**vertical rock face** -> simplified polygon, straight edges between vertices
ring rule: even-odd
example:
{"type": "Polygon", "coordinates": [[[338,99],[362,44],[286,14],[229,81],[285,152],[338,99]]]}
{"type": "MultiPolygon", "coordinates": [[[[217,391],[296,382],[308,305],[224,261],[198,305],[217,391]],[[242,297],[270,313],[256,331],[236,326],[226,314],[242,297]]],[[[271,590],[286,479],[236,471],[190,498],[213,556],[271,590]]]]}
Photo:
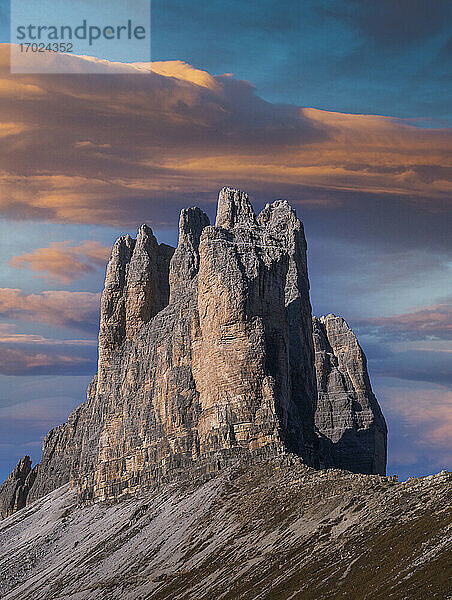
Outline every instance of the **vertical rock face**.
{"type": "Polygon", "coordinates": [[[31,478],[29,463],[19,464],[0,490],[3,516],[71,480],[83,499],[106,499],[132,493],[167,480],[216,470],[233,460],[293,452],[311,466],[334,466],[367,473],[384,472],[386,428],[368,380],[364,354],[343,320],[330,317],[314,320],[314,340],[303,226],[286,201],[275,201],[256,216],[246,193],[225,187],[220,193],[216,223],[212,227],[207,216],[198,208],[184,209],[180,216],[178,249],[158,243],[149,227],[142,225],[135,240],[126,235],[116,242],[108,265],[101,305],[98,372],[88,388],[87,401],[74,411],[66,423],[52,430],[45,439],[41,463],[31,478]]]}
{"type": "Polygon", "coordinates": [[[136,240],[127,235],[118,239],[113,248],[112,255],[107,267],[105,286],[102,296],[99,341],[99,349],[102,362],[119,348],[126,339],[134,339],[146,323],[169,303],[169,284],[168,277],[169,263],[174,251],[172,247],[163,244],[159,245],[151,230],[146,224],[139,229],[136,240]]]}
{"type": "Polygon", "coordinates": [[[196,277],[199,267],[199,248],[200,238],[204,228],[210,225],[209,217],[198,208],[182,209],[179,222],[179,238],[178,245],[170,264],[169,276],[170,298],[171,302],[177,301],[182,296],[187,293],[187,285],[191,288],[196,281],[196,277]]]}
{"type": "Polygon", "coordinates": [[[311,346],[304,351],[312,359],[306,370],[311,376],[305,379],[299,365],[298,345],[305,342],[298,329],[293,336],[291,329],[306,317],[312,321],[306,281],[297,308],[289,313],[288,307],[294,300],[290,292],[297,276],[308,278],[303,268],[306,263],[306,246],[301,224],[286,202],[276,202],[267,206],[257,219],[246,194],[237,190],[224,189],[220,194],[216,225],[205,229],[200,241],[200,265],[198,279],[197,311],[198,319],[193,345],[193,373],[202,411],[198,427],[201,452],[210,452],[221,446],[243,445],[252,451],[267,446],[299,452],[310,465],[316,462],[313,426],[316,392],[313,376],[312,341],[309,324],[307,337],[311,346]],[[292,384],[295,373],[302,380],[298,387],[292,384]]]}
{"type": "Polygon", "coordinates": [[[334,466],[356,472],[386,474],[386,448],[387,430],[384,418],[372,390],[367,370],[366,358],[355,336],[343,318],[331,314],[325,317],[313,318],[313,333],[316,356],[316,367],[318,394],[318,401],[315,419],[320,436],[321,453],[326,466],[334,466]]]}
{"type": "Polygon", "coordinates": [[[283,240],[288,254],[288,269],[285,281],[285,303],[289,332],[289,358],[292,401],[295,407],[293,413],[294,419],[286,429],[286,436],[293,451],[307,458],[306,452],[310,455],[309,462],[316,466],[318,461],[317,440],[313,434],[311,416],[316,411],[317,395],[314,365],[314,353],[312,333],[312,311],[310,302],[307,260],[307,246],[303,226],[295,212],[286,201],[276,201],[271,205],[267,205],[258,218],[259,223],[266,226],[273,234],[283,240]]]}

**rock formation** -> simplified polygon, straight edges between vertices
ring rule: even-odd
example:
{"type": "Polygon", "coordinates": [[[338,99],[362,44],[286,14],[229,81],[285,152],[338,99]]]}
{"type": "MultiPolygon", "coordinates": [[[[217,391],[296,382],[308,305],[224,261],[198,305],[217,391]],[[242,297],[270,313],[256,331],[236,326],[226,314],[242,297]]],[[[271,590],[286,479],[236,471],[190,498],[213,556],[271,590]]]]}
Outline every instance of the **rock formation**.
{"type": "Polygon", "coordinates": [[[35,480],[38,467],[31,468],[32,463],[29,456],[26,456],[21,459],[7,479],[0,487],[0,520],[25,507],[30,488],[32,487],[35,480]]]}
{"type": "Polygon", "coordinates": [[[329,465],[359,473],[376,473],[384,475],[386,471],[386,450],[387,430],[385,421],[372,389],[367,370],[366,358],[355,336],[343,318],[330,314],[313,320],[313,335],[316,358],[315,366],[317,381],[318,397],[315,418],[316,427],[320,435],[320,454],[329,465]]]}
{"type": "Polygon", "coordinates": [[[363,353],[344,321],[330,316],[314,321],[314,342],[303,225],[285,200],[268,204],[256,218],[247,194],[226,187],[220,192],[215,227],[198,207],[181,211],[178,249],[158,243],[149,227],[142,225],[135,240],[126,235],[116,242],[108,265],[101,305],[98,372],[88,388],[87,401],[73,412],[66,423],[52,430],[45,439],[41,463],[33,481],[25,482],[19,465],[1,489],[2,504],[19,508],[70,481],[84,500],[112,499],[147,489],[159,483],[217,471],[237,460],[246,461],[291,453],[311,467],[338,467],[364,473],[385,473],[387,429],[370,385],[363,353]]]}

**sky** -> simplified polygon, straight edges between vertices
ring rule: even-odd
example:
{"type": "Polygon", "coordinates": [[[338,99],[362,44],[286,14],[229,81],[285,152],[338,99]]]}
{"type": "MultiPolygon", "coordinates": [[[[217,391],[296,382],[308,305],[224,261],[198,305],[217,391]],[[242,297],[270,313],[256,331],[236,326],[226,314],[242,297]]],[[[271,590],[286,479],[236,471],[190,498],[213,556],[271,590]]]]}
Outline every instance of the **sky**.
{"type": "MultiPolygon", "coordinates": [[[[29,453],[37,463],[44,435],[84,400],[85,390],[96,369],[99,298],[111,245],[120,234],[134,234],[141,223],[148,222],[161,242],[176,245],[179,209],[196,203],[214,219],[217,191],[226,184],[248,190],[257,211],[275,198],[286,198],[295,206],[306,230],[313,311],[318,315],[332,313],[343,316],[356,333],[366,353],[373,386],[389,425],[388,474],[405,478],[451,469],[452,410],[451,85],[451,2],[421,0],[248,2],[152,0],[152,70],[109,62],[107,75],[12,75],[9,70],[9,6],[1,0],[0,5],[0,214],[0,479],[5,478],[20,457],[29,453]]],[[[83,66],[87,59],[70,58],[83,66]]]]}

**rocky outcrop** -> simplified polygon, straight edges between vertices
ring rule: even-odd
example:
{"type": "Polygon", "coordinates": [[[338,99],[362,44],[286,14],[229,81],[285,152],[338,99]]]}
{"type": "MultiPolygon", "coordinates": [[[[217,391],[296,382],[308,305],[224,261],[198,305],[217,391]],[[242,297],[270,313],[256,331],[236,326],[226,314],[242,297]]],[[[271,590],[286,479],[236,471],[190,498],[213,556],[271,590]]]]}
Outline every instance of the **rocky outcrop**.
{"type": "Polygon", "coordinates": [[[32,463],[29,456],[24,456],[19,462],[7,479],[0,487],[0,518],[4,518],[25,507],[29,492],[34,483],[38,469],[38,465],[32,469],[32,463]]]}
{"type": "Polygon", "coordinates": [[[316,367],[318,398],[315,420],[320,437],[320,448],[325,466],[333,466],[359,473],[376,473],[384,475],[386,471],[386,451],[387,429],[385,421],[372,389],[367,369],[366,358],[355,336],[343,318],[330,314],[313,320],[313,334],[316,357],[316,367]]]}
{"type": "Polygon", "coordinates": [[[164,244],[159,245],[151,230],[147,225],[143,225],[138,232],[136,240],[127,235],[118,239],[113,248],[112,255],[107,267],[105,286],[102,296],[99,341],[100,362],[104,368],[109,357],[118,350],[126,339],[134,339],[146,324],[169,303],[169,265],[174,249],[164,244]]]}
{"type": "MultiPolygon", "coordinates": [[[[87,401],[74,411],[66,423],[51,431],[45,439],[41,463],[27,497],[28,503],[69,482],[85,500],[109,499],[136,493],[160,483],[215,472],[237,460],[246,461],[292,453],[312,467],[338,466],[367,473],[385,472],[385,430],[373,426],[381,416],[375,398],[364,391],[368,381],[362,351],[349,340],[350,352],[345,356],[331,337],[324,361],[314,347],[304,228],[287,201],[275,201],[256,216],[246,193],[225,187],[219,194],[217,218],[214,227],[199,207],[182,210],[179,226],[179,243],[177,249],[158,243],[149,227],[142,225],[135,240],[128,235],[117,240],[108,265],[101,305],[98,373],[88,388],[87,401]],[[347,394],[355,395],[348,405],[335,391],[332,372],[335,359],[339,370],[348,369],[347,394]],[[346,452],[338,451],[347,439],[346,452]],[[313,366],[317,356],[317,382],[313,366]],[[361,458],[352,455],[355,447],[361,458]]],[[[314,322],[316,337],[324,322],[314,322]]]]}

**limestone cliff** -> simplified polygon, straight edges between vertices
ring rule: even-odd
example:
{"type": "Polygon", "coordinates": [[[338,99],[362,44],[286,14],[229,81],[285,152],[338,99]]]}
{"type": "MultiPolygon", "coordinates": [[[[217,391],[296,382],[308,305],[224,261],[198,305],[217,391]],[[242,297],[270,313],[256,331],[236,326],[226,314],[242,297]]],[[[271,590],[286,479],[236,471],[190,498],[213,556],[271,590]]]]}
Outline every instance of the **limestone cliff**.
{"type": "Polygon", "coordinates": [[[275,201],[256,216],[246,193],[224,187],[219,196],[216,225],[197,207],[181,211],[178,249],[158,243],[149,227],[142,225],[135,240],[126,235],[116,242],[108,265],[101,305],[98,373],[88,388],[87,401],[72,413],[67,422],[51,431],[44,442],[42,460],[32,483],[24,484],[22,476],[12,476],[0,489],[0,497],[18,508],[70,481],[84,499],[108,499],[143,490],[161,482],[215,472],[233,462],[293,453],[311,467],[337,467],[365,473],[385,473],[386,435],[385,423],[370,387],[363,353],[344,321],[314,320],[314,341],[303,225],[286,201],[275,201]],[[13,486],[19,490],[20,501],[11,500],[13,486]]]}

